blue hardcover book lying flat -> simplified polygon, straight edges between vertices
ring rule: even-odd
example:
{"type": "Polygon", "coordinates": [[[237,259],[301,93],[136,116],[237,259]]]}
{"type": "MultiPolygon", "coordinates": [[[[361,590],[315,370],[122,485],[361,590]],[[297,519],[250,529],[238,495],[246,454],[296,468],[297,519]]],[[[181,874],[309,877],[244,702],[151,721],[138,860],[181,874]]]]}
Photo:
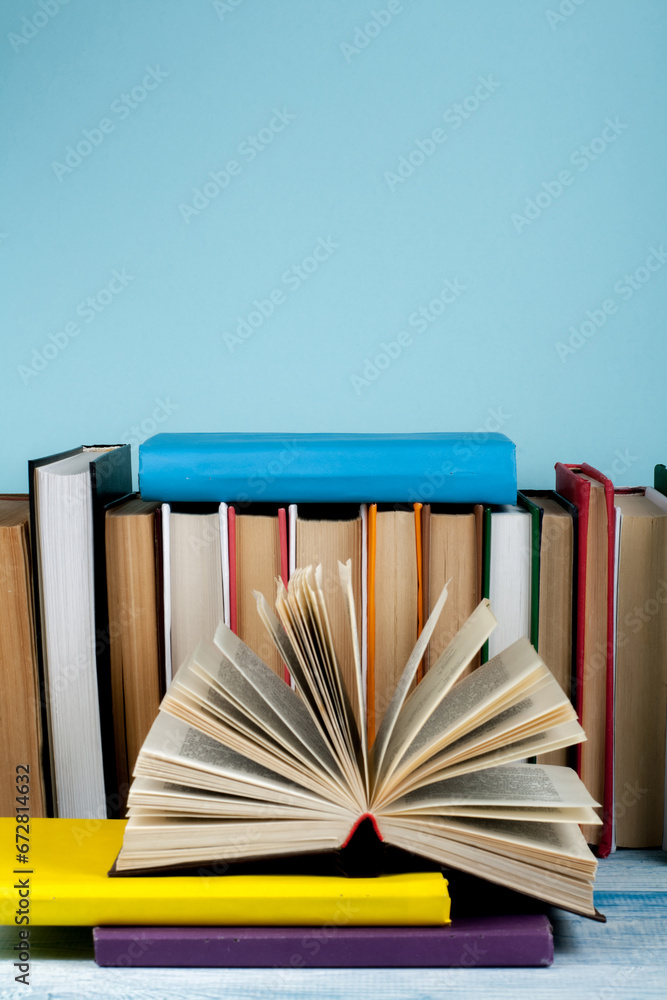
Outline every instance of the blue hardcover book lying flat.
{"type": "Polygon", "coordinates": [[[288,434],[272,433],[165,433],[152,436],[139,447],[139,485],[142,499],[166,501],[305,502],[383,502],[406,503],[422,502],[515,504],[517,491],[515,446],[503,433],[464,433],[370,434],[338,433],[288,434]]]}

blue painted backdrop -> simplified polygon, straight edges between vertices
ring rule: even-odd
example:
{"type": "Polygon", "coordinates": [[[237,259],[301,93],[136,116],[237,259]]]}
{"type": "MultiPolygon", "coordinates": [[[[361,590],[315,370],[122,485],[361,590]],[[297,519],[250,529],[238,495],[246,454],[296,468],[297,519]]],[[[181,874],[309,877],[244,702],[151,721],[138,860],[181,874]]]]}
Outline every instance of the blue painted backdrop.
{"type": "Polygon", "coordinates": [[[667,276],[667,173],[665,133],[667,6],[660,0],[281,0],[6,0],[0,12],[2,337],[2,491],[26,489],[26,460],[83,443],[137,442],[157,430],[443,430],[504,431],[518,443],[519,483],[525,487],[552,486],[554,461],[589,461],[625,485],[649,482],[654,462],[664,460],[667,276]]]}

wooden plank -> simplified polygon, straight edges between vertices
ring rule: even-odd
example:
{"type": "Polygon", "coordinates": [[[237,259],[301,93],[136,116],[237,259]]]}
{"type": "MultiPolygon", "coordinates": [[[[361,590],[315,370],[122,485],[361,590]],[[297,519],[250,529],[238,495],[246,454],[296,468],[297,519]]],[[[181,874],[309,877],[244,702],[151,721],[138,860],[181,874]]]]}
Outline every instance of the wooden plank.
{"type": "Polygon", "coordinates": [[[596,879],[596,897],[598,892],[623,890],[627,888],[635,892],[642,891],[655,892],[659,891],[667,893],[667,853],[660,850],[624,850],[617,851],[608,858],[599,862],[596,879]]]}
{"type": "MultiPolygon", "coordinates": [[[[590,968],[566,966],[537,969],[349,970],[225,970],[204,969],[156,970],[125,970],[99,969],[91,962],[81,962],[74,970],[68,962],[47,961],[33,966],[32,992],[61,1000],[84,996],[89,1000],[158,1000],[181,1000],[184,996],[192,1000],[236,1000],[286,998],[293,1000],[335,1000],[357,996],[377,1000],[413,1000],[417,997],[446,997],[450,1000],[467,1000],[492,997],[496,1000],[563,1000],[564,995],[570,1000],[638,1000],[665,1000],[665,966],[601,964],[590,968]]],[[[25,996],[18,987],[2,996],[25,996]]]]}

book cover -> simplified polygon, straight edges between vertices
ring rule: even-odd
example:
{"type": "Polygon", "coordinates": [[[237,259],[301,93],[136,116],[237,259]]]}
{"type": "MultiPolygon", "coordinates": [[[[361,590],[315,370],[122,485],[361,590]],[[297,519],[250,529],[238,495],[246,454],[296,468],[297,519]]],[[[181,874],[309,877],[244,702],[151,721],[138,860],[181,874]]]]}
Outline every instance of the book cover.
{"type": "MultiPolygon", "coordinates": [[[[70,665],[75,676],[84,676],[89,666],[95,671],[101,737],[103,780],[105,804],[108,815],[116,815],[119,804],[115,763],[114,732],[111,708],[112,701],[105,545],[105,511],[107,507],[132,492],[131,449],[129,445],[86,446],[28,462],[31,524],[34,528],[31,539],[33,567],[35,577],[34,598],[44,731],[50,738],[45,741],[44,768],[49,814],[61,811],[62,795],[58,788],[57,771],[62,774],[68,754],[53,751],[54,736],[51,715],[54,690],[50,689],[47,664],[44,595],[41,583],[41,549],[36,482],[38,470],[76,455],[90,453],[87,487],[91,503],[90,524],[93,558],[90,599],[94,625],[95,643],[87,658],[90,662],[70,665]]],[[[75,800],[64,804],[65,811],[81,811],[75,800]]],[[[74,503],[64,517],[74,516],[74,503]]],[[[81,767],[86,767],[87,762],[81,761],[81,767]]]]}
{"type": "Polygon", "coordinates": [[[654,471],[654,488],[666,496],[667,494],[667,467],[663,464],[656,464],[654,471]]]}
{"type": "Polygon", "coordinates": [[[663,834],[665,735],[667,711],[667,498],[653,488],[617,488],[614,499],[618,514],[619,556],[618,561],[615,686],[615,759],[614,774],[616,841],[618,847],[651,848],[660,844],[663,834]]]}
{"type": "Polygon", "coordinates": [[[556,491],[576,505],[578,511],[577,609],[574,701],[588,738],[586,744],[578,748],[577,768],[590,791],[603,803],[603,824],[600,830],[586,828],[586,835],[599,845],[599,857],[607,857],[613,847],[613,752],[615,615],[614,611],[615,523],[613,483],[592,466],[556,463],[556,491]],[[601,483],[603,494],[593,510],[593,483],[601,483]]]}
{"type": "Polygon", "coordinates": [[[138,752],[152,723],[165,687],[164,659],[163,598],[161,543],[161,505],[156,502],[146,503],[135,495],[107,508],[105,539],[108,601],[110,628],[110,663],[118,791],[124,805],[138,752]]]}
{"type": "Polygon", "coordinates": [[[101,966],[134,967],[365,968],[549,966],[553,960],[553,932],[548,917],[543,914],[514,915],[458,918],[446,927],[232,927],[227,928],[173,927],[96,927],[93,931],[96,963],[101,966]]]}
{"type": "Polygon", "coordinates": [[[527,508],[516,504],[484,508],[484,542],[482,588],[483,595],[492,602],[499,626],[482,649],[482,662],[486,661],[521,636],[531,636],[533,623],[531,616],[534,558],[531,540],[535,522],[527,508]]]}
{"type": "Polygon", "coordinates": [[[374,738],[379,722],[389,702],[406,661],[421,630],[422,598],[421,503],[408,506],[374,504],[369,505],[368,560],[368,662],[366,699],[369,742],[374,738]]]}
{"type": "MultiPolygon", "coordinates": [[[[572,696],[576,619],[576,577],[574,573],[576,562],[576,507],[553,490],[529,490],[519,494],[539,512],[538,565],[539,580],[537,591],[533,587],[533,602],[537,601],[537,633],[536,648],[550,668],[565,693],[572,696]]],[[[538,756],[538,763],[567,765],[574,762],[574,755],[565,749],[538,756]]]]}
{"type": "MultiPolygon", "coordinates": [[[[663,510],[667,510],[667,467],[663,464],[659,464],[655,466],[654,475],[654,489],[647,488],[646,493],[653,502],[663,510]]],[[[662,846],[663,851],[667,851],[667,746],[666,744],[665,762],[664,766],[666,779],[666,786],[664,790],[664,806],[663,823],[662,846]]]]}
{"type": "Polygon", "coordinates": [[[14,815],[27,801],[16,786],[30,785],[30,812],[36,816],[45,815],[44,783],[42,765],[42,735],[39,680],[36,645],[32,570],[30,554],[30,525],[28,496],[0,496],[0,758],[3,762],[3,772],[0,778],[0,815],[14,815]]]}
{"type": "MultiPolygon", "coordinates": [[[[450,579],[453,585],[449,588],[447,601],[434,632],[425,657],[425,674],[431,661],[435,662],[478,604],[481,597],[481,580],[478,576],[478,554],[477,520],[474,505],[435,505],[425,504],[421,512],[422,526],[424,611],[422,619],[427,620],[445,583],[450,579]]],[[[473,669],[480,664],[477,657],[469,667],[473,669]]]]}
{"type": "Polygon", "coordinates": [[[538,649],[539,629],[540,568],[541,530],[542,510],[530,498],[527,494],[519,491],[517,495],[517,504],[528,511],[531,518],[530,533],[530,574],[531,586],[530,613],[530,641],[538,649]]]}
{"type": "Polygon", "coordinates": [[[212,636],[219,620],[227,620],[228,609],[225,603],[225,578],[228,574],[227,529],[227,512],[224,504],[172,504],[161,505],[165,668],[165,680],[169,683],[192,646],[201,636],[212,636]]]}
{"type": "Polygon", "coordinates": [[[139,482],[142,498],[165,501],[308,502],[458,502],[514,503],[516,499],[516,467],[515,446],[504,434],[490,433],[483,442],[466,433],[382,434],[325,433],[321,434],[179,433],[154,435],[139,448],[139,482]]]}
{"type": "Polygon", "coordinates": [[[446,879],[438,872],[428,871],[368,878],[310,875],[225,875],[225,866],[201,865],[193,875],[109,878],[107,874],[121,846],[126,820],[35,819],[31,822],[29,861],[17,874],[15,839],[16,825],[14,818],[0,818],[0,924],[13,924],[19,901],[17,878],[29,879],[31,925],[136,925],[298,925],[334,925],[344,916],[347,925],[438,925],[448,922],[450,903],[446,879]]]}
{"type": "MultiPolygon", "coordinates": [[[[354,662],[352,642],[347,625],[347,612],[338,581],[338,562],[352,561],[352,584],[355,607],[362,609],[363,605],[364,517],[362,506],[357,504],[350,505],[334,504],[301,505],[291,504],[289,512],[290,550],[290,574],[299,565],[322,565],[323,584],[331,617],[331,625],[335,651],[347,688],[354,689],[354,662]]],[[[357,640],[362,650],[365,642],[365,634],[362,630],[362,620],[357,621],[357,640]]],[[[361,707],[354,703],[359,725],[366,714],[365,702],[361,707]]],[[[288,575],[284,574],[282,579],[287,582],[288,575]]]]}
{"type": "Polygon", "coordinates": [[[279,578],[287,585],[289,566],[289,555],[286,508],[268,504],[256,504],[245,507],[230,503],[228,511],[230,597],[231,602],[230,619],[232,630],[289,684],[289,674],[280,656],[271,642],[257,614],[253,591],[273,588],[275,580],[279,578]]]}

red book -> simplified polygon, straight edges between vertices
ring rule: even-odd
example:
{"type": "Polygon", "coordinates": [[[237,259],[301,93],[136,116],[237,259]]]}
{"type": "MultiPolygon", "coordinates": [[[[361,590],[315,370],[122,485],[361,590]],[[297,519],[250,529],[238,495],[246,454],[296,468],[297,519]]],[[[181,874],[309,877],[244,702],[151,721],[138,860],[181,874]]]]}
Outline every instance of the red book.
{"type": "Polygon", "coordinates": [[[614,596],[615,529],[614,488],[610,480],[588,464],[576,465],[556,463],[556,490],[577,507],[578,552],[576,569],[577,585],[574,703],[588,740],[577,747],[577,770],[588,790],[603,807],[603,827],[586,826],[581,828],[590,843],[597,843],[599,857],[607,857],[612,847],[613,791],[613,744],[614,596]]]}

